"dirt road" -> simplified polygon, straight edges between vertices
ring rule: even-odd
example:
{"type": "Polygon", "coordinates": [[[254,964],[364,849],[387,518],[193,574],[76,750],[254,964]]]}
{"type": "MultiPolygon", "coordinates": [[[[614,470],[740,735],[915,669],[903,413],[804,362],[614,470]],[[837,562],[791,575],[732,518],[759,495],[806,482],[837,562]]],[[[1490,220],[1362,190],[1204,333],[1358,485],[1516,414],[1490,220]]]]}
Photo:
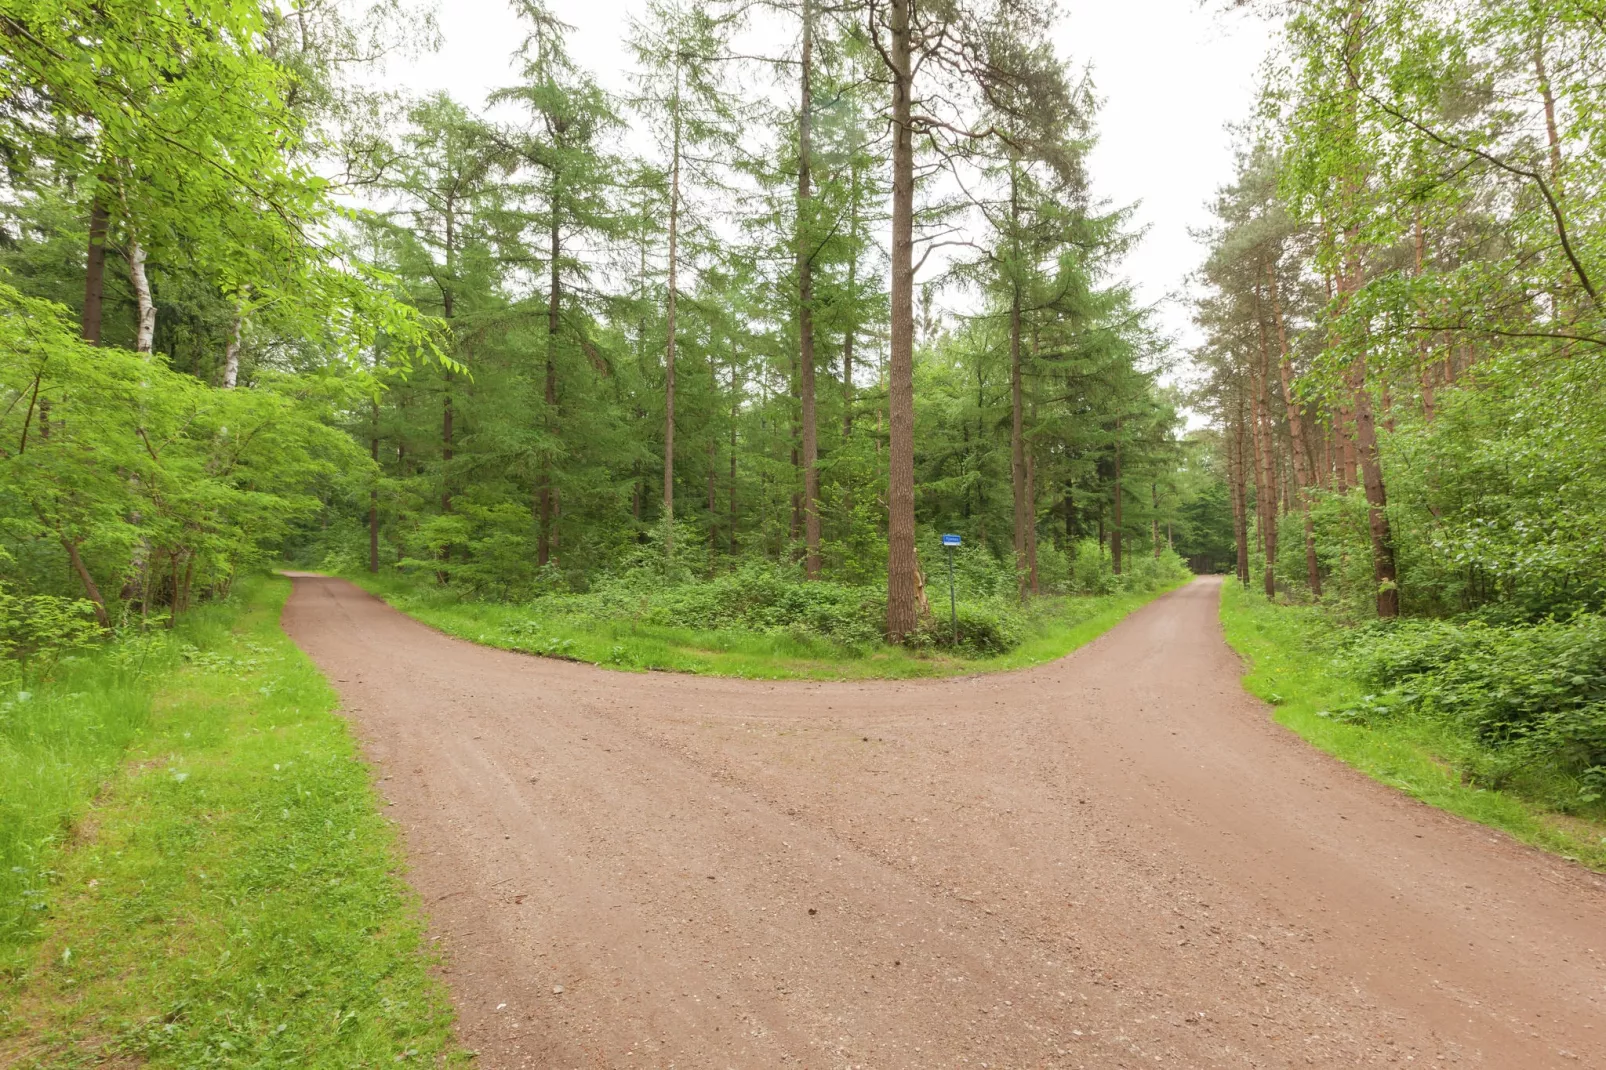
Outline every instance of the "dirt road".
{"type": "Polygon", "coordinates": [[[429,631],[343,581],[299,577],[283,623],[338,686],[404,834],[409,866],[445,955],[463,1040],[488,1068],[724,1068],[1477,1066],[1513,1070],[1606,1066],[1606,881],[1414,802],[1337,764],[1270,722],[1267,708],[1244,694],[1216,622],[1217,586],[1206,579],[1154,603],[1069,658],[1034,670],[968,679],[905,683],[781,684],[606,671],[476,647],[429,631]]]}

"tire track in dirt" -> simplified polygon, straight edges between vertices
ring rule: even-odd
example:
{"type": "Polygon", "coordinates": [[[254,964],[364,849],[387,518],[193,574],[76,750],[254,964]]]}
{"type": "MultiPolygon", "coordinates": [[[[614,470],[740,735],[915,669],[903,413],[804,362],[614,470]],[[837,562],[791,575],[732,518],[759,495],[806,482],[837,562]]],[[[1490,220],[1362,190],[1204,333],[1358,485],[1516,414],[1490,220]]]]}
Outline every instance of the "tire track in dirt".
{"type": "Polygon", "coordinates": [[[948,681],[806,684],[621,673],[479,647],[434,633],[344,581],[299,575],[283,624],[337,686],[404,837],[410,873],[444,953],[463,1040],[488,1068],[719,1068],[1464,1066],[1522,1068],[1606,1066],[1606,880],[1401,796],[1307,747],[1239,687],[1240,664],[1219,636],[1216,582],[1204,579],[1153,603],[1068,658],[1033,670],[948,681]]]}

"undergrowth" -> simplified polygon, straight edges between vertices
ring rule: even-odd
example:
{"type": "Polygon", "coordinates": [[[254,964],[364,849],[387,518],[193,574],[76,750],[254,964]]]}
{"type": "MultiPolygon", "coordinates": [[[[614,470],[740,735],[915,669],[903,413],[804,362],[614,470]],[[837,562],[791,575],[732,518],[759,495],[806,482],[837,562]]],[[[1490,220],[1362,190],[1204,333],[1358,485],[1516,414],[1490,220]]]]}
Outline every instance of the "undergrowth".
{"type": "Polygon", "coordinates": [[[1244,682],[1251,692],[1276,706],[1276,719],[1328,753],[1421,800],[1606,872],[1606,810],[1592,794],[1585,749],[1565,761],[1541,737],[1565,708],[1553,689],[1587,691],[1588,677],[1560,670],[1571,644],[1537,633],[1507,639],[1506,658],[1490,658],[1488,637],[1476,625],[1418,622],[1383,627],[1347,628],[1316,607],[1271,605],[1230,578],[1223,587],[1221,617],[1228,642],[1250,662],[1244,682]],[[1518,712],[1530,728],[1515,732],[1518,712]]]}
{"type": "Polygon", "coordinates": [[[416,904],[396,872],[394,841],[327,683],[277,626],[289,582],[277,579],[242,584],[231,603],[200,609],[173,632],[135,636],[63,659],[51,675],[8,697],[0,723],[0,793],[5,809],[5,903],[0,949],[0,1065],[24,1067],[135,1065],[186,1067],[418,1065],[456,1061],[448,1003],[428,971],[416,904]]]}
{"type": "Polygon", "coordinates": [[[856,678],[936,676],[1022,667],[1058,658],[1102,633],[1132,610],[1190,578],[1175,557],[1146,558],[1095,594],[1051,594],[1019,603],[1015,596],[1013,574],[978,554],[956,565],[957,605],[949,606],[946,571],[933,570],[928,591],[932,609],[908,644],[896,646],[884,643],[885,589],[806,580],[796,568],[756,560],[715,576],[665,575],[647,562],[598,579],[583,594],[561,589],[519,601],[504,601],[474,590],[440,584],[433,572],[388,570],[377,575],[347,569],[343,574],[407,613],[447,633],[492,646],[635,671],[662,670],[759,678],[856,678]]]}

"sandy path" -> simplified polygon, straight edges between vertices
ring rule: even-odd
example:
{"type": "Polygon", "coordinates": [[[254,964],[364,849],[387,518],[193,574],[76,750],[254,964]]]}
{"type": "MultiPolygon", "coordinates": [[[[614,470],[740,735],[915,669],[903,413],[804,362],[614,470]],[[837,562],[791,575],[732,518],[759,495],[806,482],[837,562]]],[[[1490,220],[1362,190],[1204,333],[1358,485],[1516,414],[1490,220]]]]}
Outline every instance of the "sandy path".
{"type": "Polygon", "coordinates": [[[298,577],[283,624],[338,686],[404,834],[410,869],[445,953],[463,1040],[489,1068],[715,1068],[1479,1066],[1512,1070],[1606,1066],[1606,880],[1406,799],[1308,748],[1240,690],[1238,662],[1218,634],[1216,584],[1204,579],[1147,607],[1071,657],[1034,670],[969,679],[903,683],[786,684],[611,672],[488,649],[440,636],[340,580],[298,577]]]}

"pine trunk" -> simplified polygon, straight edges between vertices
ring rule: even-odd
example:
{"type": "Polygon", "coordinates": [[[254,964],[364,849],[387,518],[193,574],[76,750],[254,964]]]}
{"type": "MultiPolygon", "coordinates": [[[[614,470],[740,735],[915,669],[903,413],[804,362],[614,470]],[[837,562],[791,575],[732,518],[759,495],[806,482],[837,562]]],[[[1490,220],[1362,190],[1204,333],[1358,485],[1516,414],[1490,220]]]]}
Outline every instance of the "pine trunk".
{"type": "Polygon", "coordinates": [[[1114,470],[1111,543],[1112,563],[1112,572],[1116,575],[1122,575],[1124,542],[1123,537],[1123,507],[1121,431],[1122,427],[1121,421],[1117,421],[1117,436],[1114,453],[1114,470]]]}
{"type": "Polygon", "coordinates": [[[673,127],[668,242],[668,272],[666,305],[665,418],[663,468],[663,516],[665,528],[665,552],[667,561],[673,552],[674,484],[675,381],[679,200],[681,157],[681,113],[679,97],[679,70],[677,66],[674,98],[671,103],[673,127]]]}
{"type": "Polygon", "coordinates": [[[369,529],[369,553],[368,572],[376,574],[379,570],[379,517],[377,481],[380,475],[379,460],[379,405],[377,399],[372,402],[371,458],[373,462],[375,485],[371,487],[368,525],[369,529]]]}
{"type": "MultiPolygon", "coordinates": [[[[543,423],[550,442],[555,433],[557,380],[556,361],[560,317],[561,283],[560,263],[561,241],[558,192],[554,181],[554,188],[550,199],[548,244],[549,268],[545,362],[543,423]]],[[[539,515],[537,557],[538,566],[543,567],[550,563],[554,517],[554,494],[550,445],[542,451],[538,509],[539,515]]]]}
{"type": "Polygon", "coordinates": [[[915,551],[914,495],[913,298],[913,150],[911,116],[912,79],[910,18],[912,0],[891,0],[889,25],[892,96],[892,200],[888,409],[889,415],[887,635],[891,641],[900,642],[917,628],[917,565],[915,551]]]}
{"type": "Polygon", "coordinates": [[[1236,554],[1236,573],[1240,583],[1246,587],[1249,581],[1249,555],[1247,523],[1247,484],[1245,458],[1246,449],[1243,404],[1240,396],[1232,428],[1232,439],[1229,450],[1230,457],[1229,474],[1233,513],[1236,554]]]}
{"type": "Polygon", "coordinates": [[[1027,505],[1023,399],[1021,357],[1021,295],[1018,286],[1012,288],[1009,345],[1011,388],[1011,470],[1013,501],[1013,542],[1016,560],[1018,598],[1024,599],[1027,589],[1029,569],[1026,553],[1027,505]]]}
{"type": "Polygon", "coordinates": [[[1251,382],[1254,395],[1254,415],[1256,430],[1256,449],[1259,466],[1257,485],[1257,512],[1262,530],[1260,542],[1264,553],[1263,576],[1264,593],[1269,601],[1275,600],[1278,521],[1278,486],[1274,453],[1274,435],[1269,413],[1269,368],[1270,358],[1266,324],[1260,300],[1260,288],[1257,284],[1255,305],[1260,347],[1260,366],[1251,372],[1251,382]]]}
{"type": "Polygon", "coordinates": [[[813,27],[812,0],[802,0],[802,27],[799,132],[799,167],[797,221],[798,320],[800,371],[799,377],[803,480],[802,505],[805,551],[805,575],[811,579],[818,578],[821,568],[820,545],[821,539],[813,323],[811,154],[813,27]]]}
{"type": "Polygon", "coordinates": [[[1295,397],[1292,364],[1275,265],[1268,260],[1267,271],[1269,290],[1278,338],[1280,380],[1284,397],[1296,483],[1300,490],[1299,497],[1303,518],[1307,584],[1314,597],[1321,598],[1321,581],[1314,539],[1311,490],[1317,481],[1314,463],[1310,455],[1305,421],[1295,397]]]}

